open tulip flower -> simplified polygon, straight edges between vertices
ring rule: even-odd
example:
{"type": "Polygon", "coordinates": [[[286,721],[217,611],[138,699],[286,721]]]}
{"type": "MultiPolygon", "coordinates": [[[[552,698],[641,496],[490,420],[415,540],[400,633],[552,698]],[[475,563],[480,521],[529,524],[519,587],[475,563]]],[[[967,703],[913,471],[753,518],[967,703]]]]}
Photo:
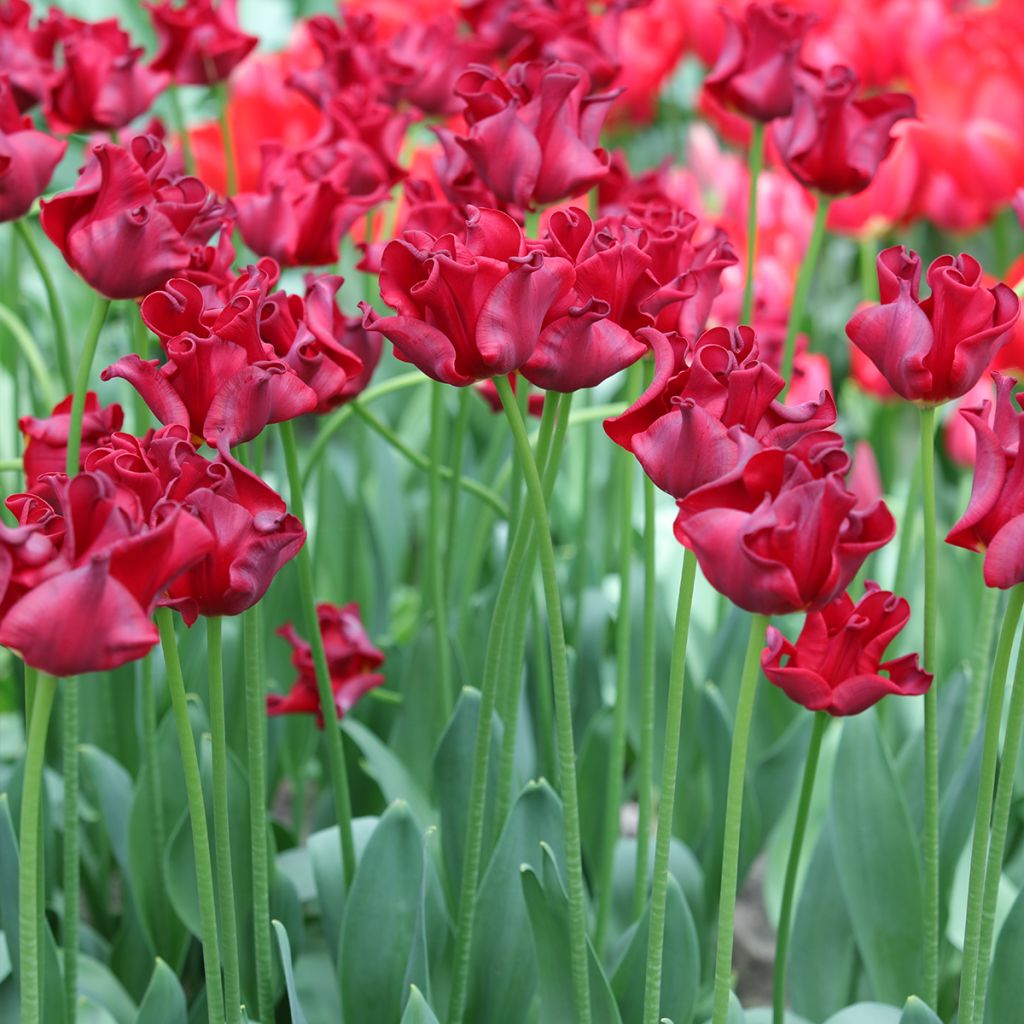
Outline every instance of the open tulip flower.
{"type": "Polygon", "coordinates": [[[257,45],[258,38],[239,30],[237,18],[237,0],[221,0],[216,8],[211,0],[188,0],[178,8],[172,0],[144,4],[150,12],[160,49],[150,65],[154,71],[169,73],[177,84],[211,85],[226,79],[232,71],[257,45]]]}

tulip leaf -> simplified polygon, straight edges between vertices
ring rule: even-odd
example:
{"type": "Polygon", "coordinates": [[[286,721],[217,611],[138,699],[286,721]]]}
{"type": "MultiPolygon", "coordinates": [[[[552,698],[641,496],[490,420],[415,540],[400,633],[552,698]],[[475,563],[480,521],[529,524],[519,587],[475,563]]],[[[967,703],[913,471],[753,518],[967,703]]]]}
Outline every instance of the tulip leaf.
{"type": "Polygon", "coordinates": [[[79,996],[76,1007],[76,1024],[122,1024],[117,1019],[103,1007],[84,996],[79,996]]]}
{"type": "Polygon", "coordinates": [[[78,993],[106,1011],[119,1024],[135,1024],[138,1013],[137,1007],[120,982],[107,966],[92,957],[80,953],[78,960],[78,993]]]}
{"type": "Polygon", "coordinates": [[[833,797],[834,856],[853,931],[875,997],[902,1005],[908,995],[920,988],[922,965],[920,930],[923,907],[920,853],[892,763],[879,733],[877,716],[871,711],[846,721],[834,768],[833,797]]]}
{"type": "Polygon", "coordinates": [[[165,962],[158,958],[155,962],[153,973],[140,1005],[136,1024],[187,1024],[188,1019],[186,998],[177,977],[165,962]]]}
{"type": "MultiPolygon", "coordinates": [[[[691,1024],[699,993],[701,957],[696,928],[681,889],[671,874],[668,880],[663,958],[664,963],[672,967],[663,974],[660,1007],[661,1016],[669,1018],[675,1024],[691,1024]]],[[[612,973],[611,984],[624,1022],[642,1020],[648,942],[650,926],[650,906],[649,902],[643,916],[631,931],[632,937],[612,973]]]]}
{"type": "Polygon", "coordinates": [[[872,1002],[865,1002],[846,1007],[828,1019],[824,1024],[900,1024],[900,1011],[894,1007],[872,1002]]]}
{"type": "Polygon", "coordinates": [[[1021,964],[1024,960],[1024,889],[1015,901],[996,939],[989,975],[984,1024],[1003,1024],[1018,1018],[1021,1006],[1024,1002],[1024,974],[1021,970],[1021,964]]]}
{"type": "MultiPolygon", "coordinates": [[[[760,1007],[745,1011],[745,1024],[774,1024],[773,1013],[771,1007],[760,1007]]],[[[784,1015],[784,1024],[813,1024],[805,1018],[787,1010],[784,1015]]]]}
{"type": "Polygon", "coordinates": [[[106,835],[119,868],[125,877],[129,877],[128,836],[129,814],[132,802],[132,780],[127,771],[108,754],[89,744],[83,744],[80,748],[80,761],[83,783],[90,784],[96,795],[106,835]]]}
{"type": "MultiPolygon", "coordinates": [[[[538,987],[541,1020],[566,1021],[575,1019],[571,978],[568,900],[553,853],[544,843],[540,875],[529,865],[522,865],[520,876],[534,939],[539,972],[538,987]]],[[[591,1007],[593,1024],[621,1024],[621,1017],[605,973],[588,939],[587,943],[591,1007]]]]}
{"type": "MultiPolygon", "coordinates": [[[[440,813],[442,854],[450,893],[456,894],[460,891],[464,849],[472,780],[472,769],[479,720],[481,696],[478,690],[463,688],[452,715],[438,745],[433,762],[433,787],[440,813]]],[[[481,864],[486,865],[490,852],[490,838],[493,834],[498,770],[503,730],[498,716],[494,714],[492,719],[483,846],[481,864]]]]}
{"type": "Polygon", "coordinates": [[[307,1019],[298,998],[294,977],[290,944],[288,934],[282,923],[275,919],[271,923],[277,940],[278,952],[285,981],[288,1003],[292,1024],[307,1024],[307,1019]]]}
{"type": "Polygon", "coordinates": [[[400,1019],[402,1000],[407,990],[405,983],[420,911],[424,858],[421,833],[407,804],[399,801],[392,804],[381,818],[358,866],[346,904],[341,930],[340,963],[343,1016],[346,1024],[369,1024],[400,1019]],[[367,941],[366,922],[374,922],[374,941],[367,941]]]}
{"type": "Polygon", "coordinates": [[[923,1002],[915,996],[911,996],[907,1001],[898,1024],[942,1024],[940,1018],[923,1002]]]}
{"type": "Polygon", "coordinates": [[[409,997],[400,1024],[439,1024],[438,1020],[420,990],[413,984],[410,988],[409,997]]]}
{"type": "Polygon", "coordinates": [[[520,878],[520,868],[525,862],[539,872],[542,865],[541,842],[553,850],[558,864],[564,865],[563,815],[560,800],[544,780],[527,784],[515,803],[481,882],[477,899],[466,1019],[492,1022],[496,1024],[521,1024],[526,1020],[537,982],[536,954],[520,878]]]}

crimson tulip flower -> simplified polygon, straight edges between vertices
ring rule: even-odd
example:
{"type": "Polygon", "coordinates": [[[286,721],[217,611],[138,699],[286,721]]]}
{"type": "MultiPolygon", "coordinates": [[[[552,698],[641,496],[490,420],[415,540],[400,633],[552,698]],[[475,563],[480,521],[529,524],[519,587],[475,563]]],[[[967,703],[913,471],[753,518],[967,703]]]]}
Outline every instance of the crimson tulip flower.
{"type": "Polygon", "coordinates": [[[92,287],[111,299],[136,298],[158,288],[190,266],[196,251],[202,249],[222,223],[223,209],[203,183],[195,178],[172,175],[166,172],[167,151],[152,134],[133,137],[125,147],[104,143],[95,147],[74,188],[41,203],[41,225],[52,242],[58,247],[68,264],[92,287]]]}
{"type": "Polygon", "coordinates": [[[877,264],[881,303],[856,312],[845,329],[851,341],[872,361],[895,392],[907,400],[934,406],[967,393],[977,382],[998,351],[1011,340],[1021,306],[1014,292],[1002,282],[987,288],[979,262],[968,254],[939,256],[926,272],[931,294],[926,300],[918,297],[922,263],[917,253],[896,245],[879,253],[877,264]]]}
{"type": "Polygon", "coordinates": [[[17,652],[31,666],[58,677],[110,670],[144,656],[160,639],[151,615],[171,583],[210,551],[215,541],[201,521],[170,501],[151,522],[142,517],[136,503],[121,501],[115,483],[102,472],[84,472],[71,479],[58,475],[45,476],[31,492],[9,498],[7,504],[19,520],[20,528],[0,530],[0,644],[17,652]]]}
{"type": "Polygon", "coordinates": [[[66,143],[36,129],[31,117],[23,117],[19,110],[12,82],[8,74],[2,73],[0,77],[0,222],[17,220],[26,214],[49,183],[55,168],[65,153],[66,143]]]}
{"type": "MultiPolygon", "coordinates": [[[[72,399],[70,395],[54,407],[50,416],[41,419],[29,416],[22,417],[18,424],[27,441],[23,456],[23,465],[28,487],[33,487],[42,476],[51,473],[63,474],[66,469],[66,460],[72,399]]],[[[121,428],[123,421],[123,409],[116,403],[104,408],[100,406],[96,393],[89,390],[86,395],[81,431],[80,468],[93,449],[108,442],[112,434],[121,428]]]]}
{"type": "Polygon", "coordinates": [[[44,106],[47,121],[53,130],[66,133],[119,130],[150,108],[154,99],[167,85],[170,76],[139,63],[144,52],[142,47],[133,46],[130,38],[114,18],[92,23],[68,15],[54,6],[36,28],[35,48],[51,62],[54,70],[47,84],[44,106]]]}
{"type": "Polygon", "coordinates": [[[795,95],[791,115],[773,124],[773,139],[783,161],[795,178],[808,187],[829,195],[854,194],[868,187],[894,143],[891,129],[898,121],[915,116],[916,108],[912,97],[904,93],[885,93],[857,99],[858,80],[854,70],[837,64],[826,71],[800,67],[795,76],[795,95]]]}
{"type": "Polygon", "coordinates": [[[126,503],[134,499],[146,519],[158,522],[168,506],[180,509],[203,526],[213,541],[204,554],[170,584],[165,603],[177,609],[189,625],[199,616],[238,615],[260,601],[279,569],[299,551],[305,540],[305,530],[297,518],[287,513],[286,504],[268,485],[223,451],[214,462],[199,455],[186,429],[174,424],[140,439],[127,434],[115,434],[108,445],[95,449],[86,461],[87,469],[106,474],[118,486],[126,503]]]}
{"type": "MultiPolygon", "coordinates": [[[[337,716],[340,720],[366,692],[384,683],[384,676],[374,671],[384,662],[384,654],[371,643],[361,621],[358,603],[351,603],[341,607],[323,603],[317,609],[319,627],[324,644],[337,716]]],[[[299,673],[290,691],[287,695],[271,694],[267,695],[267,710],[270,715],[300,713],[315,714],[319,728],[324,728],[323,712],[320,704],[311,645],[299,635],[290,622],[276,630],[293,648],[292,663],[299,673]]]]}
{"type": "Polygon", "coordinates": [[[0,5],[0,67],[9,78],[15,102],[19,111],[23,114],[42,101],[49,80],[54,73],[53,62],[37,51],[35,43],[35,29],[31,26],[32,6],[27,0],[1,0],[0,5]]]}
{"type": "Polygon", "coordinates": [[[766,122],[789,114],[794,102],[794,72],[804,38],[816,19],[813,15],[799,12],[781,3],[753,3],[747,8],[742,22],[735,20],[725,9],[721,12],[726,24],[724,39],[717,61],[705,80],[704,88],[718,104],[734,107],[755,120],[766,122]]]}
{"type": "Polygon", "coordinates": [[[792,449],[761,448],[734,428],[734,440],[748,449],[732,470],[680,499],[675,531],[677,539],[694,552],[708,582],[744,610],[765,615],[822,609],[847,587],[868,555],[894,537],[895,521],[882,501],[862,510],[856,508],[858,498],[845,487],[842,472],[831,469],[835,443],[820,442],[811,435],[792,449]]]}
{"type": "MultiPolygon", "coordinates": [[[[759,359],[754,331],[745,326],[731,330],[722,326],[705,332],[695,344],[649,328],[640,334],[652,347],[655,361],[655,379],[639,399],[621,415],[605,421],[605,431],[613,441],[634,454],[655,485],[679,499],[733,469],[748,448],[747,442],[786,450],[811,436],[830,443],[836,451],[840,438],[827,430],[836,420],[835,402],[827,391],[802,405],[788,406],[776,400],[785,383],[773,369],[759,359]]],[[[832,457],[832,469],[845,468],[832,457]]]]}
{"type": "Polygon", "coordinates": [[[1023,464],[1020,454],[1021,431],[1024,427],[1024,414],[1014,407],[1013,390],[1017,381],[1000,373],[993,373],[997,395],[994,407],[987,401],[977,408],[962,411],[961,415],[973,429],[975,436],[975,455],[974,478],[970,500],[964,514],[945,538],[951,544],[984,553],[984,578],[987,586],[1008,589],[1024,580],[1024,514],[1024,488],[1021,483],[1023,464]]]}
{"type": "Polygon", "coordinates": [[[794,645],[775,627],[769,627],[761,662],[766,677],[797,703],[812,711],[823,711],[836,717],[860,714],[887,695],[920,696],[930,688],[934,676],[919,667],[917,653],[882,662],[886,649],[910,619],[909,602],[867,581],[864,596],[857,604],[844,592],[820,610],[809,613],[794,645]]]}
{"type": "Polygon", "coordinates": [[[617,93],[591,94],[590,78],[581,66],[565,62],[534,61],[516,64],[502,75],[484,66],[473,66],[459,77],[454,90],[466,102],[463,113],[469,132],[458,138],[480,177],[501,201],[523,208],[555,202],[587,192],[608,172],[609,156],[598,144],[601,128],[617,93]]]}
{"type": "Polygon", "coordinates": [[[390,339],[399,358],[414,364],[433,379],[460,387],[521,368],[533,352],[550,313],[571,288],[575,276],[569,259],[549,256],[536,249],[527,254],[522,228],[510,217],[495,209],[472,210],[461,239],[449,233],[438,238],[424,232],[408,232],[388,244],[381,257],[380,297],[397,313],[383,318],[363,302],[364,325],[390,339]]]}
{"type": "Polygon", "coordinates": [[[180,7],[175,6],[174,0],[144,4],[151,16],[159,47],[151,65],[152,70],[170,73],[177,84],[212,85],[227,79],[231,72],[257,45],[258,38],[240,30],[237,15],[237,0],[222,0],[216,8],[211,0],[188,0],[180,7]]]}

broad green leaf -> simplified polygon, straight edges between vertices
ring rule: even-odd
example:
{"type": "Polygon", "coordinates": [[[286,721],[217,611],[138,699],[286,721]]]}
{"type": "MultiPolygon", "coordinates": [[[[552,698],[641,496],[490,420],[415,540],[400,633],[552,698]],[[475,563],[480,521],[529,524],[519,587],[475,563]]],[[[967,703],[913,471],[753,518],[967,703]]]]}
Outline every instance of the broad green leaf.
{"type": "Polygon", "coordinates": [[[136,1024],[187,1024],[187,1006],[185,996],[178,979],[165,962],[157,958],[151,979],[140,1005],[136,1024]]]}
{"type": "Polygon", "coordinates": [[[590,720],[580,745],[578,774],[581,839],[584,859],[588,875],[595,879],[601,877],[601,867],[600,863],[603,841],[603,826],[607,797],[607,777],[613,725],[613,713],[611,708],[604,706],[596,712],[590,720]]]}
{"type": "Polygon", "coordinates": [[[127,771],[114,759],[102,751],[88,744],[80,746],[80,762],[84,785],[93,789],[102,818],[103,826],[119,868],[127,878],[130,870],[128,852],[128,822],[132,799],[132,780],[127,771]]]}
{"type": "Polygon", "coordinates": [[[372,1024],[401,1019],[401,1005],[420,903],[424,858],[420,831],[408,806],[400,801],[392,804],[381,818],[357,869],[346,904],[341,932],[340,955],[341,986],[345,1024],[372,1024]],[[373,921],[373,941],[368,941],[367,927],[373,921]]]}
{"type": "MultiPolygon", "coordinates": [[[[480,712],[480,692],[474,689],[463,688],[452,715],[438,745],[433,761],[433,790],[440,813],[442,854],[449,890],[455,899],[460,891],[472,778],[472,771],[480,712]]],[[[503,732],[499,718],[495,713],[492,717],[483,846],[481,863],[486,865],[491,849],[491,839],[495,827],[494,818],[498,770],[503,732]]]]}
{"type": "MultiPolygon", "coordinates": [[[[542,843],[544,853],[540,876],[529,865],[523,865],[520,876],[536,949],[539,974],[538,989],[540,1004],[540,1020],[567,1021],[575,1019],[571,974],[568,900],[552,852],[542,843]]],[[[587,943],[591,1007],[593,1024],[621,1024],[621,1017],[608,981],[588,939],[587,943]]]]}
{"type": "Polygon", "coordinates": [[[542,862],[541,843],[546,843],[554,852],[559,865],[564,865],[563,813],[560,801],[546,781],[528,783],[514,805],[482,880],[478,894],[471,957],[471,966],[466,1019],[491,1022],[495,1024],[521,1024],[526,1018],[536,988],[537,972],[536,954],[520,878],[520,868],[525,862],[540,872],[542,862]]]}
{"type": "Polygon", "coordinates": [[[998,935],[991,963],[985,1011],[985,1024],[1005,1024],[1018,1018],[1024,1001],[1024,974],[1021,970],[1021,965],[1024,961],[1024,890],[1016,900],[998,935]]]}
{"type": "Polygon", "coordinates": [[[843,1009],[828,1019],[824,1024],[900,1024],[900,1011],[894,1007],[872,1002],[865,1002],[853,1005],[843,1009]]]}
{"type": "MultiPolygon", "coordinates": [[[[745,1011],[746,1024],[774,1024],[773,1011],[770,1007],[751,1008],[745,1011]]],[[[784,1024],[813,1024],[805,1018],[787,1010],[784,1015],[784,1024]]]]}
{"type": "Polygon", "coordinates": [[[404,1014],[401,1019],[401,1024],[438,1024],[438,1020],[421,992],[416,986],[412,985],[404,1014]]]}
{"type": "Polygon", "coordinates": [[[76,1007],[76,1024],[120,1024],[122,1023],[103,1007],[85,996],[79,996],[76,1007]]]}
{"type": "Polygon", "coordinates": [[[108,967],[91,957],[80,954],[78,960],[78,993],[109,1013],[118,1024],[135,1024],[138,1012],[137,1007],[120,982],[111,972],[108,967]]]}
{"type": "MultiPolygon", "coordinates": [[[[670,876],[667,895],[663,961],[666,966],[662,979],[660,1014],[676,1024],[691,1024],[699,993],[701,957],[696,928],[682,892],[674,878],[670,876]]],[[[638,1021],[642,1019],[648,943],[650,927],[650,906],[649,902],[642,918],[632,931],[632,939],[612,972],[611,985],[624,1021],[638,1021]]]]}
{"type": "Polygon", "coordinates": [[[908,1000],[899,1019],[899,1024],[942,1024],[940,1018],[923,1002],[915,996],[911,996],[908,1000]]]}
{"type": "Polygon", "coordinates": [[[920,988],[922,964],[920,936],[923,902],[919,849],[892,763],[879,735],[876,714],[869,712],[846,721],[835,764],[833,790],[834,855],[854,934],[875,997],[902,1005],[908,995],[920,988]]]}
{"type": "Polygon", "coordinates": [[[276,936],[280,961],[285,980],[289,1008],[292,1024],[308,1024],[297,994],[293,971],[290,945],[287,931],[280,921],[272,920],[272,926],[276,936]]]}

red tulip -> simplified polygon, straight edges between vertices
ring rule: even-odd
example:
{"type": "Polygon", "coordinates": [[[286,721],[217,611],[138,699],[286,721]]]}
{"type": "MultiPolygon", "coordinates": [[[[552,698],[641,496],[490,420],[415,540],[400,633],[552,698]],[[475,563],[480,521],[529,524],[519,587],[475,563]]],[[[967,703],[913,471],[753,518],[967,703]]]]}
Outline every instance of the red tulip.
{"type": "MultiPolygon", "coordinates": [[[[55,406],[50,416],[42,419],[26,416],[19,420],[19,428],[28,440],[22,457],[28,487],[32,488],[43,475],[51,473],[65,474],[72,396],[68,396],[55,406]]],[[[90,391],[86,394],[81,433],[80,468],[93,449],[108,442],[111,434],[119,430],[123,422],[123,409],[116,403],[105,408],[101,407],[95,393],[90,391]]]]}
{"type": "Polygon", "coordinates": [[[921,265],[918,254],[897,245],[880,253],[877,260],[881,303],[858,311],[845,328],[852,342],[870,358],[895,392],[908,400],[932,406],[963,395],[975,385],[997,352],[1010,340],[1019,315],[1019,300],[1010,288],[1000,283],[991,288],[984,285],[980,263],[969,255],[937,257],[926,273],[933,294],[922,301],[918,296],[921,265]]]}
{"type": "Polygon", "coordinates": [[[36,129],[31,118],[22,116],[19,112],[16,96],[9,75],[3,72],[0,76],[0,222],[14,221],[24,216],[49,183],[55,168],[65,152],[66,143],[36,129]]]}
{"type": "Polygon", "coordinates": [[[590,95],[590,78],[581,66],[562,62],[533,61],[512,66],[504,75],[477,65],[460,75],[454,90],[465,102],[464,115],[469,131],[458,139],[481,178],[500,200],[523,208],[550,203],[585,193],[606,175],[610,158],[598,145],[601,127],[616,94],[590,95]]]}
{"type": "Polygon", "coordinates": [[[43,100],[49,79],[54,73],[52,62],[36,50],[35,30],[30,26],[32,7],[28,0],[0,0],[0,67],[9,78],[15,102],[20,112],[26,112],[43,100]]]}
{"type": "Polygon", "coordinates": [[[112,299],[135,298],[159,288],[186,269],[222,223],[223,209],[197,178],[169,176],[165,173],[166,149],[153,135],[133,137],[125,147],[105,143],[95,147],[74,188],[41,204],[41,225],[52,242],[58,247],[68,264],[99,292],[112,299]]]}
{"type": "Polygon", "coordinates": [[[426,233],[409,232],[388,244],[383,253],[380,286],[382,300],[397,311],[395,316],[379,317],[366,303],[361,304],[367,329],[378,331],[391,341],[400,359],[412,362],[431,378],[460,387],[521,368],[534,351],[549,315],[573,284],[573,269],[568,259],[547,256],[538,249],[526,254],[522,229],[508,216],[496,210],[473,210],[461,239],[449,233],[438,238],[426,233]]]}
{"type": "Polygon", "coordinates": [[[890,130],[897,121],[916,116],[913,97],[903,93],[888,93],[857,99],[858,79],[852,69],[838,64],[826,71],[801,67],[795,79],[795,97],[791,115],[773,125],[773,139],[787,168],[804,185],[830,195],[855,194],[869,185],[895,142],[890,130]]]}
{"type": "Polygon", "coordinates": [[[790,407],[776,401],[785,384],[776,372],[759,360],[754,332],[748,326],[732,330],[722,327],[707,331],[695,344],[648,328],[640,335],[653,346],[656,374],[651,385],[625,413],[604,422],[610,439],[633,453],[656,486],[680,499],[732,470],[748,451],[748,443],[788,449],[810,437],[830,440],[834,449],[839,437],[826,431],[836,419],[835,402],[827,392],[801,406],[790,407]]]}
{"type": "Polygon", "coordinates": [[[216,9],[211,0],[186,0],[182,7],[176,7],[173,0],[162,0],[162,2],[148,2],[144,5],[150,12],[159,47],[151,66],[154,71],[169,72],[177,84],[212,85],[225,80],[233,70],[257,45],[258,38],[240,30],[237,15],[237,0],[222,0],[216,9]]]}
{"type": "MultiPolygon", "coordinates": [[[[473,386],[495,414],[503,413],[503,406],[501,398],[493,379],[488,379],[473,386]]],[[[543,393],[531,391],[528,397],[527,406],[527,414],[539,418],[543,412],[545,397],[543,393]]],[[[517,394],[518,374],[514,372],[508,375],[509,384],[514,394],[517,394]]]]}
{"type": "Polygon", "coordinates": [[[1022,472],[1024,465],[1020,460],[1021,431],[1024,427],[1024,414],[1013,407],[1013,390],[1017,381],[998,373],[993,373],[997,391],[995,406],[986,400],[980,408],[961,411],[961,415],[974,430],[976,444],[974,478],[970,501],[964,514],[947,535],[947,543],[984,553],[984,577],[987,586],[1008,589],[1024,580],[1024,530],[1022,472]]]}
{"type": "Polygon", "coordinates": [[[106,474],[123,491],[125,500],[135,499],[145,518],[158,522],[167,506],[180,508],[204,527],[213,540],[205,555],[171,583],[167,603],[179,610],[190,625],[198,615],[237,615],[256,604],[263,596],[279,569],[301,549],[307,535],[300,521],[288,513],[284,501],[260,479],[223,451],[215,462],[199,456],[185,429],[177,425],[163,428],[141,440],[126,434],[115,434],[108,445],[94,450],[87,461],[88,469],[106,474]]]}
{"type": "MultiPolygon", "coordinates": [[[[384,683],[384,676],[373,671],[383,663],[385,655],[370,642],[360,619],[359,606],[354,603],[339,607],[324,603],[317,606],[318,618],[325,649],[337,715],[340,720],[366,692],[384,683]]],[[[296,713],[316,714],[319,728],[325,727],[319,699],[311,646],[300,637],[289,622],[276,631],[293,647],[292,662],[299,674],[288,695],[268,694],[267,709],[269,715],[296,713]]]]}
{"type": "Polygon", "coordinates": [[[917,653],[882,662],[886,649],[911,616],[908,602],[868,581],[865,595],[856,605],[845,592],[819,611],[810,612],[795,645],[774,627],[769,627],[761,662],[765,675],[794,701],[812,711],[824,711],[834,716],[857,715],[888,695],[919,696],[930,688],[933,676],[919,667],[917,653]]]}
{"type": "Polygon", "coordinates": [[[47,88],[44,105],[47,121],[53,130],[64,133],[118,130],[149,109],[154,99],[167,85],[169,76],[140,64],[144,48],[133,46],[128,35],[114,18],[92,23],[69,16],[54,6],[35,31],[36,50],[53,63],[54,71],[47,88]]]}
{"type": "Polygon", "coordinates": [[[754,3],[747,8],[743,21],[737,21],[723,8],[722,15],[726,21],[725,37],[718,59],[705,81],[704,88],[718,103],[734,107],[755,120],[766,122],[789,114],[794,102],[793,74],[803,40],[815,18],[780,3],[754,3]]]}
{"type": "MultiPolygon", "coordinates": [[[[829,468],[835,463],[835,440],[818,441],[812,434],[791,451],[775,448],[758,450],[755,442],[746,443],[752,454],[739,460],[734,470],[680,499],[675,531],[678,540],[693,551],[709,583],[743,609],[766,615],[821,609],[845,590],[867,556],[893,538],[896,525],[887,507],[880,502],[865,510],[856,509],[857,498],[843,484],[842,473],[829,468]]],[[[743,441],[734,427],[736,441],[743,441]]]]}
{"type": "Polygon", "coordinates": [[[56,475],[44,478],[33,492],[8,498],[8,507],[17,514],[22,530],[0,530],[0,644],[17,652],[31,666],[58,677],[109,670],[144,656],[159,640],[151,615],[171,582],[206,555],[214,543],[210,533],[200,521],[171,502],[149,523],[136,508],[119,500],[114,483],[104,473],[84,472],[70,480],[56,475]]]}

